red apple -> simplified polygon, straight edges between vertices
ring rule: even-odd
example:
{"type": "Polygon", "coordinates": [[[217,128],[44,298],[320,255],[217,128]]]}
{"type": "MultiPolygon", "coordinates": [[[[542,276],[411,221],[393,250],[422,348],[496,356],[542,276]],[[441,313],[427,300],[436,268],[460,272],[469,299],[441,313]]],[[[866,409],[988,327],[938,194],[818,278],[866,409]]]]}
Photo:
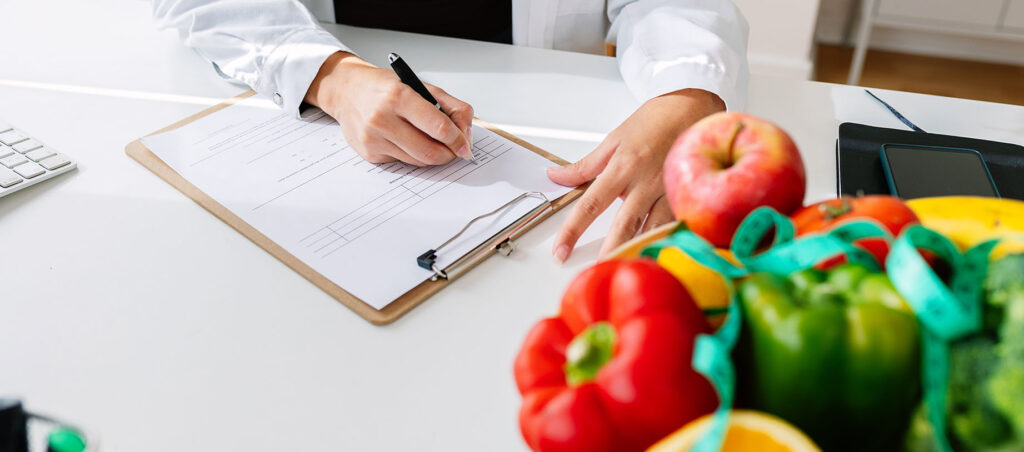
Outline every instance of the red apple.
{"type": "Polygon", "coordinates": [[[677,139],[665,161],[664,178],[667,199],[677,220],[683,221],[694,231],[718,247],[728,247],[736,228],[749,213],[759,206],[769,206],[787,215],[801,207],[805,192],[806,178],[802,159],[793,141],[782,129],[767,121],[743,113],[718,113],[707,117],[694,124],[677,139]]]}

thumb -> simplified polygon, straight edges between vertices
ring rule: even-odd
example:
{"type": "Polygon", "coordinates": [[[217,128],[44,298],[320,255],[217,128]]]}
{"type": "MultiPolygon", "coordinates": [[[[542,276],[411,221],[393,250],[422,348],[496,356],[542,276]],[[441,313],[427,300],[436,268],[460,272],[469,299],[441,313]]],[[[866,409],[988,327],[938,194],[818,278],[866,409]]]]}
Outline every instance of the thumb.
{"type": "Polygon", "coordinates": [[[575,187],[581,185],[594,179],[603,171],[614,152],[612,146],[606,146],[603,142],[599,147],[583,158],[576,162],[568,165],[557,167],[551,167],[547,169],[547,176],[551,181],[563,186],[575,187]]]}

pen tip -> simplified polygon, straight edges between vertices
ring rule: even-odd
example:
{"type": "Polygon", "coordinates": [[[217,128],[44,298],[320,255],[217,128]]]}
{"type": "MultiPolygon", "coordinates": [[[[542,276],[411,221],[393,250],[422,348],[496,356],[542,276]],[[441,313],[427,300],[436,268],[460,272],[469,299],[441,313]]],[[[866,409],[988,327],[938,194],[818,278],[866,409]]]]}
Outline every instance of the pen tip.
{"type": "Polygon", "coordinates": [[[393,63],[395,61],[400,58],[398,54],[391,52],[393,53],[389,53],[387,58],[389,62],[389,63],[393,63]]]}

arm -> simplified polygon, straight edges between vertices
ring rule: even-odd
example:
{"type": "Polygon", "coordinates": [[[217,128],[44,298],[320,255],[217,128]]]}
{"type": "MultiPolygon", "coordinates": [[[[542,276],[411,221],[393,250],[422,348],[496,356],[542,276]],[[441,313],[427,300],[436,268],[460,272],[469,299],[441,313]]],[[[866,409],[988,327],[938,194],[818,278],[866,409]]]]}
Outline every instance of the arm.
{"type": "Polygon", "coordinates": [[[347,141],[365,159],[374,163],[398,160],[418,166],[445,163],[457,156],[468,157],[472,108],[436,87],[427,85],[444,109],[445,113],[439,111],[398,80],[392,71],[374,67],[356,56],[332,35],[323,29],[305,7],[295,0],[153,0],[153,13],[159,28],[175,28],[183,41],[212,63],[224,75],[244,83],[272,99],[286,111],[298,116],[303,100],[319,107],[337,120],[347,141]]]}
{"type": "Polygon", "coordinates": [[[328,56],[340,51],[351,51],[332,35],[323,29],[305,7],[295,0],[152,0],[154,18],[159,29],[175,29],[184,43],[212,63],[219,72],[252,88],[258,92],[274,99],[283,109],[296,115],[309,86],[328,56]]]}
{"type": "Polygon", "coordinates": [[[745,102],[748,75],[747,56],[748,25],[740,12],[730,0],[608,0],[608,13],[611,25],[607,40],[616,44],[620,71],[626,84],[638,99],[645,101],[661,95],[683,89],[700,89],[716,94],[730,110],[742,110],[745,102]]]}
{"type": "Polygon", "coordinates": [[[644,103],[591,153],[574,164],[549,170],[548,177],[561,185],[574,186],[595,180],[570,213],[554,242],[553,254],[557,261],[565,261],[585,229],[618,197],[624,201],[601,248],[601,256],[638,234],[674,219],[665,198],[661,172],[665,158],[676,138],[693,123],[710,114],[730,108],[740,108],[745,96],[747,77],[746,50],[747,24],[730,0],[608,0],[608,14],[612,22],[608,40],[617,44],[620,69],[627,87],[644,103]]]}

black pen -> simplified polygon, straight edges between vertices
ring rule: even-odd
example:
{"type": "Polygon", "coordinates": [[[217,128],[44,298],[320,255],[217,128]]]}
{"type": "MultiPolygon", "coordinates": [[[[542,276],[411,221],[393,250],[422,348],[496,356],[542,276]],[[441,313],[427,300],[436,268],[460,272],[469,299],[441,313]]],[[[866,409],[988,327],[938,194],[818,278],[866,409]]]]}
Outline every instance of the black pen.
{"type": "MultiPolygon", "coordinates": [[[[411,69],[397,53],[389,53],[388,58],[390,65],[402,82],[409,86],[422,97],[433,105],[443,113],[445,113],[437,101],[411,69]]],[[[476,164],[477,162],[472,156],[472,145],[470,142],[470,156],[466,159],[476,164]]]]}

